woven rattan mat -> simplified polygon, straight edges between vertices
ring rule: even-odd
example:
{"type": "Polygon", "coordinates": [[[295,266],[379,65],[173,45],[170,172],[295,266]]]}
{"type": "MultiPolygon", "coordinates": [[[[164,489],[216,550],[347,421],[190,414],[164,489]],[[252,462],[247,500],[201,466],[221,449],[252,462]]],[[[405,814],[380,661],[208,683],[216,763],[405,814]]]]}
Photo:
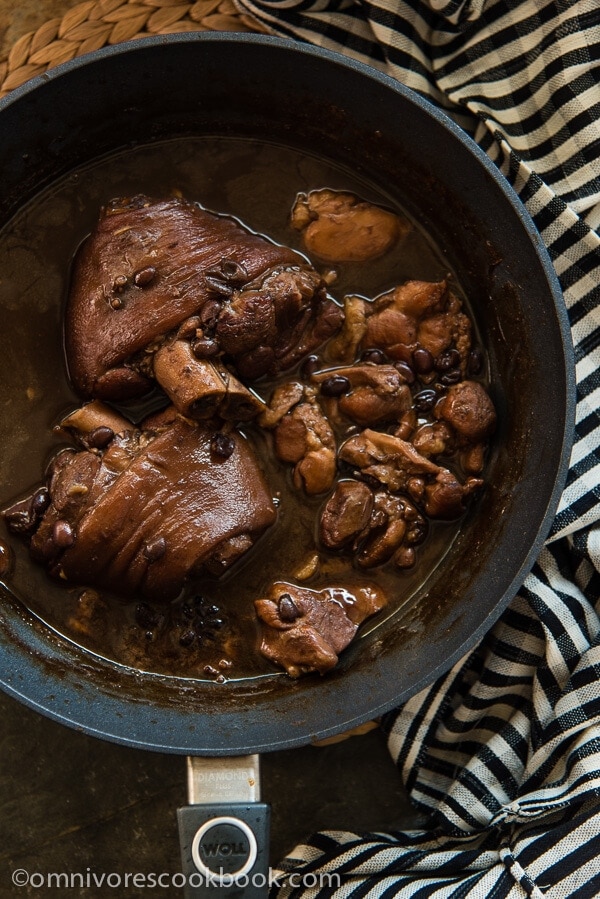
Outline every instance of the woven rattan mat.
{"type": "Polygon", "coordinates": [[[36,30],[26,33],[18,39],[5,59],[0,59],[0,97],[32,78],[61,63],[109,45],[160,34],[205,31],[229,31],[256,32],[264,30],[259,23],[237,10],[232,0],[198,0],[194,3],[183,3],[179,0],[84,0],[59,18],[52,18],[36,30]]]}

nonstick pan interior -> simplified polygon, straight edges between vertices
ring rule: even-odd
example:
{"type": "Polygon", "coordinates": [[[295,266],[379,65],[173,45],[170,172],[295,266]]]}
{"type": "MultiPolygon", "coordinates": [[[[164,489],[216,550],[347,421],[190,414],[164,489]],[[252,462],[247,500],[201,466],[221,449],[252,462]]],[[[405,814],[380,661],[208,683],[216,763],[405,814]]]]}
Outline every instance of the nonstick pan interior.
{"type": "MultiPolygon", "coordinates": [[[[89,733],[129,745],[185,754],[234,755],[295,746],[342,731],[386,711],[431,682],[479,640],[511,600],[539,553],[555,512],[567,469],[573,424],[574,394],[570,337],[560,289],[545,250],[527,213],[492,163],[460,130],[426,101],[371,69],[328,52],[264,36],[200,34],[151,39],[107,49],[67,64],[25,85],[0,103],[0,226],[4,226],[21,206],[58,178],[115,150],[190,135],[219,135],[267,140],[330,159],[369,180],[419,219],[462,280],[490,358],[494,400],[501,418],[489,467],[489,488],[468,514],[451,552],[425,582],[411,608],[368,631],[346,651],[339,666],[325,678],[309,676],[296,682],[282,674],[221,685],[180,677],[165,677],[116,665],[70,643],[31,616],[6,585],[0,611],[1,680],[4,690],[45,714],[89,733]]],[[[33,440],[34,419],[5,406],[0,411],[0,454],[7,460],[14,452],[15,440],[33,440]]],[[[24,355],[15,371],[0,359],[1,377],[22,386],[38,360],[24,355]]],[[[9,322],[9,304],[28,302],[4,292],[2,319],[9,322]]]]}

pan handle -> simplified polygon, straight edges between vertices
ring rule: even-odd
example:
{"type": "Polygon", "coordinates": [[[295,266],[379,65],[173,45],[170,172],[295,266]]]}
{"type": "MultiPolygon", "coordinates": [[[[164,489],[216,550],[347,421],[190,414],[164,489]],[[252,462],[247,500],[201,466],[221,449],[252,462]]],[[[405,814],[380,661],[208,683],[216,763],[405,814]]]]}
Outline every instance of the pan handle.
{"type": "Polygon", "coordinates": [[[243,895],[244,899],[265,899],[269,889],[269,854],[268,850],[270,815],[270,807],[260,801],[259,755],[219,758],[187,757],[188,793],[188,805],[177,810],[183,874],[185,878],[184,899],[224,899],[243,895]]]}

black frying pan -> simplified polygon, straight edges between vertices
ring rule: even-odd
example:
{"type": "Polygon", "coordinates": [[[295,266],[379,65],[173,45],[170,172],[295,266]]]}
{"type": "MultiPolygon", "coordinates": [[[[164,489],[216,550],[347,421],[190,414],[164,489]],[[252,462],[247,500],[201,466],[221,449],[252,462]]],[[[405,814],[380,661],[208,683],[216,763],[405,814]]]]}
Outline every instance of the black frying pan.
{"type": "MultiPolygon", "coordinates": [[[[442,674],[484,635],[513,597],[536,558],[549,529],[566,475],[573,424],[574,396],[570,335],[559,286],[541,240],[521,203],[494,166],[464,134],[428,102],[372,69],[324,51],[262,36],[201,34],[150,39],[99,51],[33,80],[0,102],[0,227],[25,203],[61,175],[116,149],[187,135],[220,135],[264,139],[323,157],[356,172],[411,212],[432,236],[471,299],[490,358],[494,400],[501,416],[488,471],[489,488],[467,516],[452,551],[424,583],[407,614],[391,618],[356,641],[328,677],[308,677],[295,682],[280,674],[226,685],[143,673],[114,664],[77,647],[32,617],[8,586],[1,588],[0,651],[2,687],[10,694],[55,719],[101,737],[133,746],[189,755],[232,756],[300,745],[342,731],[389,710],[442,674]]],[[[31,424],[25,405],[17,414],[6,404],[0,407],[0,453],[4,457],[2,483],[6,483],[6,461],[31,424]]],[[[17,351],[14,360],[0,359],[1,380],[21,384],[38,360],[17,351]]],[[[15,303],[6,293],[0,292],[0,303],[15,303]]],[[[7,305],[0,313],[4,322],[11,321],[7,305]]]]}

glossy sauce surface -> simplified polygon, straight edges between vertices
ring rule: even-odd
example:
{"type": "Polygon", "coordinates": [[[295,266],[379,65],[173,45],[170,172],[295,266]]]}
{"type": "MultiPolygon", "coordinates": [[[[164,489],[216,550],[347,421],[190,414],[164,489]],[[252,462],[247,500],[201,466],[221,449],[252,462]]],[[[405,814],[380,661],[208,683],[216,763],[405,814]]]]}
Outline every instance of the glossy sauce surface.
{"type": "MultiPolygon", "coordinates": [[[[0,235],[0,351],[1,507],[27,494],[42,481],[45,466],[61,445],[51,430],[63,415],[80,403],[69,385],[63,353],[62,318],[71,262],[79,244],[94,227],[100,207],[113,198],[143,193],[159,197],[178,192],[212,210],[236,216],[249,228],[302,251],[301,237],[289,224],[290,211],[298,192],[326,187],[355,192],[360,198],[389,206],[388,198],[351,174],[315,157],[307,157],[285,147],[221,138],[180,140],[127,152],[70,175],[37,197],[0,235]]],[[[139,669],[212,679],[256,677],[274,670],[258,653],[259,636],[253,605],[274,580],[293,580],[314,561],[318,517],[326,496],[309,497],[292,486],[290,467],[277,461],[272,452],[272,435],[249,423],[243,430],[255,448],[278,506],[278,520],[241,562],[219,580],[204,578],[190,585],[172,608],[141,607],[136,597],[128,601],[52,581],[42,569],[30,561],[26,545],[0,531],[4,557],[15,557],[0,567],[0,575],[17,598],[52,628],[93,651],[139,669]],[[202,639],[186,640],[191,624],[197,623],[202,639]]],[[[332,584],[380,583],[390,601],[383,618],[405,606],[450,546],[459,524],[436,523],[419,551],[417,566],[404,572],[387,565],[372,571],[353,569],[348,558],[319,550],[319,567],[302,585],[319,589],[332,584]]],[[[449,273],[445,262],[416,225],[393,251],[374,263],[339,265],[330,292],[340,303],[347,292],[372,298],[408,279],[439,280],[449,273]]],[[[136,421],[164,401],[157,393],[144,402],[119,408],[136,421]]],[[[255,384],[256,391],[268,400],[275,382],[255,384]]],[[[377,627],[380,616],[365,626],[377,627]]]]}

